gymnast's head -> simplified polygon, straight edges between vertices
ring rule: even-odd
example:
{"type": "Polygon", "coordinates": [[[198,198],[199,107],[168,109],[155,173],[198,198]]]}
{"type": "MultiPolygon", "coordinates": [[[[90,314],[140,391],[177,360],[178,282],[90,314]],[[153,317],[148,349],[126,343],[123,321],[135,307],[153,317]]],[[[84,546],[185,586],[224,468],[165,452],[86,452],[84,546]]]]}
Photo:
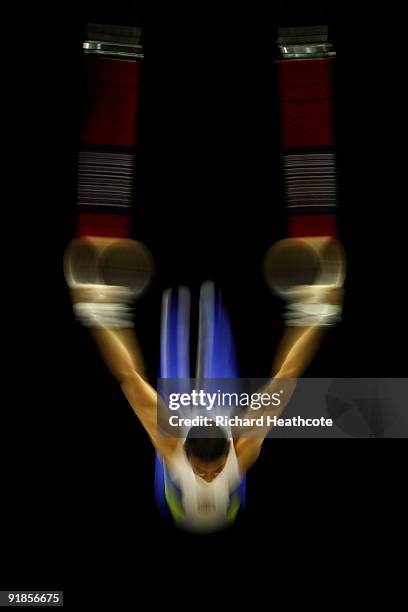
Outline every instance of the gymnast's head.
{"type": "Polygon", "coordinates": [[[230,448],[230,442],[224,430],[217,426],[213,425],[202,427],[193,427],[189,430],[184,445],[184,450],[188,460],[195,474],[207,482],[212,482],[222,471],[226,464],[230,448]]]}

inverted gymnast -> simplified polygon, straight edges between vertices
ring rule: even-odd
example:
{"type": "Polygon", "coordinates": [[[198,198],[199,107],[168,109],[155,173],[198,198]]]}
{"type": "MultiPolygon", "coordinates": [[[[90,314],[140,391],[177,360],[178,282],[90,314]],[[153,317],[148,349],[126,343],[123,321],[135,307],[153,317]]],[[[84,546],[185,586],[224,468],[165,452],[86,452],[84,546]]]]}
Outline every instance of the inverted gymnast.
{"type": "MultiPolygon", "coordinates": [[[[74,310],[79,321],[88,328],[108,368],[118,382],[125,396],[150,438],[165,467],[170,484],[179,495],[171,508],[173,517],[179,526],[188,530],[205,532],[218,530],[230,524],[235,515],[233,506],[234,493],[247,472],[257,459],[268,430],[264,429],[255,435],[229,436],[218,427],[212,437],[201,437],[199,428],[192,428],[184,438],[161,435],[157,427],[158,393],[147,381],[144,365],[128,307],[130,292],[129,287],[116,284],[100,284],[96,269],[94,282],[70,282],[74,310]]],[[[273,364],[269,389],[271,393],[286,380],[295,380],[301,376],[316,352],[328,327],[334,323],[342,301],[343,289],[336,283],[320,285],[318,291],[305,286],[296,286],[290,310],[292,320],[288,322],[273,364]],[[312,310],[307,312],[307,304],[312,310]]],[[[102,250],[119,241],[104,238],[86,238],[76,241],[83,245],[102,250]]],[[[279,417],[290,399],[290,392],[285,401],[275,408],[268,408],[268,414],[279,417]]],[[[70,252],[67,266],[77,265],[79,254],[70,252]]]]}

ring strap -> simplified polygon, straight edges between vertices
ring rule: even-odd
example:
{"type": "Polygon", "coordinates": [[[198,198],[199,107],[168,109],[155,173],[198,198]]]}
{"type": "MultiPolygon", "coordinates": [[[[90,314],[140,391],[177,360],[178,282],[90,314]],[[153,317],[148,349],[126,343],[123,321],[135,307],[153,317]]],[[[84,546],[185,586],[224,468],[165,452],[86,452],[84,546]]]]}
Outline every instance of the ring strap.
{"type": "Polygon", "coordinates": [[[334,99],[333,68],[336,54],[328,38],[328,26],[314,26],[312,27],[283,27],[278,29],[278,44],[280,57],[276,62],[277,84],[280,110],[281,142],[281,164],[288,224],[287,231],[289,237],[322,236],[337,237],[336,219],[337,193],[334,121],[334,99]]]}
{"type": "Polygon", "coordinates": [[[131,215],[134,198],[136,159],[139,137],[139,109],[141,65],[143,58],[140,28],[111,25],[87,24],[87,37],[83,44],[85,95],[80,141],[78,172],[78,210],[77,237],[87,236],[103,236],[127,238],[131,236],[131,215]]]}

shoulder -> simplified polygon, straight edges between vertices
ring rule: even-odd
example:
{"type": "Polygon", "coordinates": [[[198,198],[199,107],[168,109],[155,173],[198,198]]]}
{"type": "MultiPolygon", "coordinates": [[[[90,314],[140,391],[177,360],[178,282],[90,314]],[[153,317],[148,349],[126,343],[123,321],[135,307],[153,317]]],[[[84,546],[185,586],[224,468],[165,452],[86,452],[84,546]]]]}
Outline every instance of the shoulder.
{"type": "Polygon", "coordinates": [[[171,468],[177,460],[180,455],[181,448],[181,444],[180,439],[176,438],[167,438],[169,439],[161,438],[160,444],[156,444],[156,447],[164,462],[167,467],[171,468]]]}

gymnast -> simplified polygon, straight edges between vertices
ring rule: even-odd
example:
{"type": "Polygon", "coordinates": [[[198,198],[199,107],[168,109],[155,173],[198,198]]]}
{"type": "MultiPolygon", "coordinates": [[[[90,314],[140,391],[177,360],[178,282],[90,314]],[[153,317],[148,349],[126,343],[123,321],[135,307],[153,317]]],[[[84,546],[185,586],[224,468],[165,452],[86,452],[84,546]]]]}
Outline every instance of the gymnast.
{"type": "MultiPolygon", "coordinates": [[[[136,336],[129,306],[132,297],[128,288],[122,284],[102,284],[96,273],[92,282],[69,282],[74,311],[79,322],[88,328],[108,368],[119,384],[130,405],[142,424],[164,465],[168,479],[168,497],[172,515],[178,526],[190,531],[207,532],[219,530],[231,523],[238,511],[234,494],[248,471],[257,459],[270,427],[259,428],[255,433],[231,434],[212,423],[210,435],[207,427],[193,427],[182,437],[172,437],[160,434],[157,428],[159,399],[156,391],[147,380],[142,356],[136,336]]],[[[302,375],[315,354],[328,328],[337,322],[342,301],[343,291],[338,282],[317,286],[296,286],[294,291],[285,290],[291,301],[283,336],[272,366],[270,382],[264,390],[273,395],[285,381],[294,381],[302,375]]],[[[102,250],[113,242],[111,238],[82,238],[77,243],[102,250]]],[[[271,406],[264,412],[270,417],[278,417],[285,408],[294,389],[292,385],[286,399],[276,406],[271,406]]],[[[74,248],[68,256],[68,267],[80,257],[74,248]]]]}

